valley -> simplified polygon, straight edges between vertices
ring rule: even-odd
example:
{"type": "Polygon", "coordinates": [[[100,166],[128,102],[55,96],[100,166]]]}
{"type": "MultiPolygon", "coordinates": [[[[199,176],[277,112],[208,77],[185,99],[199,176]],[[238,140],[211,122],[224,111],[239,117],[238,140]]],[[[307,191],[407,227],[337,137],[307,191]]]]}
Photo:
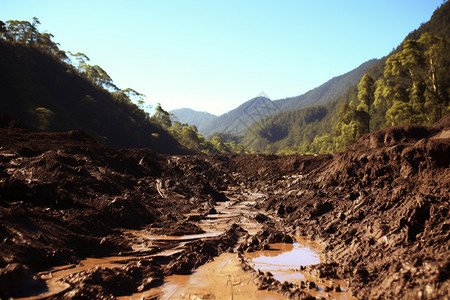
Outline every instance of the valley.
{"type": "Polygon", "coordinates": [[[330,12],[332,16],[350,15],[353,23],[348,29],[339,28],[344,22],[322,17],[333,5],[315,4],[315,14],[302,8],[307,2],[295,1],[286,6],[260,2],[257,6],[216,2],[171,3],[141,0],[142,9],[136,10],[136,4],[91,2],[72,5],[70,15],[60,2],[42,20],[64,41],[56,42],[37,17],[27,21],[9,18],[27,18],[43,8],[29,4],[20,8],[15,1],[3,6],[0,24],[0,281],[0,299],[418,299],[449,299],[450,295],[450,108],[449,104],[450,86],[450,2],[442,1],[427,22],[405,14],[405,6],[421,14],[434,5],[428,1],[379,5],[370,6],[341,2],[330,12]],[[389,53],[359,51],[368,44],[392,48],[392,40],[400,43],[389,53]],[[254,91],[278,90],[278,100],[271,100],[264,92],[242,103],[254,91]],[[71,45],[93,52],[92,60],[84,53],[62,49],[61,45],[71,45]],[[372,31],[364,29],[365,14],[374,14],[372,31]],[[404,33],[396,28],[410,18],[422,25],[406,25],[404,33]],[[94,28],[85,25],[95,19],[95,42],[86,43],[94,28]],[[95,17],[86,15],[88,6],[100,5],[95,17]],[[396,9],[401,12],[392,14],[395,26],[383,19],[396,9]],[[98,15],[107,6],[113,19],[98,15]],[[179,105],[197,107],[201,112],[186,108],[169,110],[179,105]],[[300,13],[311,19],[300,27],[300,13]],[[84,38],[68,44],[78,33],[84,38]],[[83,23],[76,14],[76,9],[82,10],[83,23]],[[206,113],[210,107],[222,115],[206,113]],[[114,82],[106,69],[120,79],[114,82]],[[122,84],[136,86],[144,94],[122,84]]]}
{"type": "Polygon", "coordinates": [[[407,125],[388,128],[365,136],[346,151],[338,155],[294,156],[252,155],[159,155],[147,149],[112,149],[77,131],[56,133],[29,131],[20,121],[4,116],[1,120],[1,211],[0,289],[2,298],[17,297],[36,299],[75,299],[84,298],[155,299],[225,298],[242,299],[307,299],[321,296],[332,299],[373,298],[439,298],[449,296],[448,259],[449,254],[448,213],[450,127],[449,116],[431,127],[407,125]],[[270,262],[271,256],[300,249],[311,255],[313,260],[305,262],[288,259],[293,265],[287,266],[281,261],[270,262]]]}

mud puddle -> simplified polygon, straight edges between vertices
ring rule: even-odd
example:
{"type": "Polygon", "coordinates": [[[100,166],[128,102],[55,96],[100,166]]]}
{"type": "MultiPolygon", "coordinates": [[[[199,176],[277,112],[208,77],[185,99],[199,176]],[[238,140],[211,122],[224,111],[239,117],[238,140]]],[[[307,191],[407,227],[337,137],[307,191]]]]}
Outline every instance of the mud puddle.
{"type": "Polygon", "coordinates": [[[61,281],[67,277],[85,271],[91,270],[95,268],[106,268],[111,269],[117,267],[122,267],[130,262],[154,258],[161,261],[162,264],[166,263],[181,253],[186,242],[210,237],[219,236],[223,232],[218,232],[192,235],[176,236],[160,236],[148,234],[146,230],[123,230],[123,233],[138,239],[132,246],[134,251],[120,253],[119,255],[113,256],[94,258],[93,257],[82,260],[77,264],[64,265],[55,267],[37,274],[37,277],[45,281],[45,286],[41,290],[31,291],[29,296],[17,298],[22,300],[43,299],[57,295],[69,289],[70,285],[61,281]]]}
{"type": "MultiPolygon", "coordinates": [[[[164,299],[288,299],[279,293],[265,289],[261,290],[250,272],[244,271],[236,254],[232,253],[223,253],[212,261],[200,267],[189,275],[174,275],[166,277],[163,285],[144,292],[118,298],[124,300],[153,298],[164,299]]],[[[254,269],[272,273],[274,278],[281,282],[287,281],[298,284],[302,281],[312,281],[318,286],[318,290],[310,289],[305,291],[314,297],[330,299],[354,299],[350,294],[343,292],[325,291],[327,287],[340,286],[345,291],[347,284],[343,281],[325,281],[302,272],[299,270],[300,266],[305,266],[320,263],[323,259],[320,254],[321,246],[316,243],[307,241],[298,237],[299,242],[271,244],[271,250],[257,251],[245,254],[251,261],[254,269]]]]}
{"type": "MultiPolygon", "coordinates": [[[[73,274],[92,269],[96,267],[111,268],[122,266],[128,262],[153,257],[162,257],[169,261],[174,256],[182,252],[186,243],[193,240],[217,237],[227,230],[232,223],[238,224],[247,230],[250,234],[254,234],[261,229],[262,225],[254,220],[253,216],[259,212],[255,207],[259,199],[264,198],[263,194],[259,195],[239,195],[235,198],[230,197],[230,201],[220,202],[215,208],[218,213],[206,215],[205,219],[199,220],[198,225],[206,232],[201,234],[191,234],[179,236],[154,235],[145,230],[123,230],[124,236],[133,241],[132,251],[116,256],[100,258],[89,258],[82,261],[77,265],[62,266],[39,274],[46,282],[47,290],[40,294],[26,299],[42,299],[62,292],[71,287],[66,284],[62,283],[62,279],[73,274]],[[156,253],[149,253],[153,249],[158,249],[156,253]]],[[[244,271],[238,258],[235,253],[223,253],[212,261],[198,268],[191,275],[174,275],[165,277],[163,285],[135,294],[119,297],[119,299],[150,299],[154,298],[163,299],[285,299],[282,295],[274,291],[261,290],[250,272],[244,271]]],[[[271,244],[271,250],[246,253],[255,270],[259,269],[264,272],[271,272],[278,281],[282,282],[286,281],[296,283],[307,280],[314,281],[319,288],[319,291],[307,290],[312,296],[340,299],[353,299],[345,293],[336,293],[324,292],[327,286],[334,286],[338,284],[345,289],[345,283],[325,282],[307,275],[298,270],[300,266],[311,265],[320,263],[322,259],[319,254],[322,248],[318,245],[298,237],[298,243],[278,244],[271,244]]]]}
{"type": "Polygon", "coordinates": [[[271,272],[274,276],[274,278],[282,282],[286,280],[291,280],[291,276],[295,278],[300,276],[300,280],[304,278],[301,274],[297,274],[294,270],[299,268],[301,266],[313,265],[321,262],[319,254],[312,249],[308,247],[295,242],[289,244],[283,243],[271,244],[269,250],[264,250],[247,253],[245,255],[250,258],[255,270],[260,270],[264,272],[271,272]]]}
{"type": "Polygon", "coordinates": [[[180,253],[183,249],[168,249],[158,253],[147,255],[138,255],[139,253],[133,255],[115,256],[95,258],[88,258],[81,261],[77,264],[58,266],[46,271],[41,272],[37,274],[38,277],[45,281],[45,286],[42,290],[36,291],[31,295],[26,297],[14,298],[17,299],[24,300],[41,299],[45,299],[59,294],[70,288],[69,284],[62,282],[63,279],[74,274],[100,267],[103,268],[107,268],[111,269],[117,267],[123,267],[129,262],[152,258],[169,260],[180,253]]]}
{"type": "Polygon", "coordinates": [[[123,300],[149,298],[156,297],[159,299],[225,299],[267,299],[286,299],[281,295],[272,291],[262,290],[258,290],[258,286],[253,282],[253,278],[251,274],[243,270],[236,255],[232,253],[225,253],[215,258],[212,262],[199,267],[195,272],[190,275],[174,275],[165,278],[165,283],[161,286],[146,292],[118,298],[123,300]]]}
{"type": "Polygon", "coordinates": [[[302,267],[313,265],[323,262],[323,258],[320,253],[321,253],[322,246],[303,237],[297,237],[295,243],[284,243],[270,244],[270,249],[251,252],[246,252],[245,257],[249,259],[250,264],[254,270],[259,270],[263,272],[270,272],[273,276],[273,278],[281,282],[290,282],[301,285],[302,282],[314,282],[318,289],[309,289],[308,293],[315,297],[319,298],[323,297],[327,299],[356,299],[346,292],[348,285],[346,281],[342,280],[324,280],[311,275],[301,270],[302,267]],[[332,291],[339,285],[340,292],[332,291]]]}

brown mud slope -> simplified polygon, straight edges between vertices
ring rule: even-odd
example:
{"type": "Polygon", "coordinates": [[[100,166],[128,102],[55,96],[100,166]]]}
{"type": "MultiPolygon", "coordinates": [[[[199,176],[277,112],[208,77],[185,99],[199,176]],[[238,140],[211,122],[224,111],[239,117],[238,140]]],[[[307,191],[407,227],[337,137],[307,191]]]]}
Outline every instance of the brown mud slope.
{"type": "Polygon", "coordinates": [[[24,282],[31,286],[40,284],[32,276],[33,272],[59,265],[77,262],[84,257],[105,255],[131,250],[130,245],[125,242],[118,228],[137,229],[145,226],[158,228],[171,223],[177,234],[194,233],[197,228],[186,220],[185,214],[198,207],[210,208],[214,199],[226,198],[218,189],[224,186],[222,179],[226,177],[224,170],[217,171],[205,160],[192,157],[185,166],[177,162],[183,157],[172,157],[156,154],[147,149],[130,149],[118,151],[99,143],[80,131],[56,133],[29,131],[20,121],[0,115],[0,298],[6,298],[24,289],[24,282]]]}
{"type": "Polygon", "coordinates": [[[268,207],[285,217],[285,224],[298,233],[314,236],[326,245],[328,263],[317,266],[314,271],[321,276],[339,277],[349,279],[352,292],[359,298],[445,298],[449,296],[450,244],[449,192],[450,188],[450,115],[431,127],[406,125],[389,128],[366,135],[346,151],[338,155],[326,165],[310,173],[299,182],[286,178],[284,197],[273,197],[268,207]],[[286,214],[286,207],[290,213],[286,214]]]}
{"type": "MultiPolygon", "coordinates": [[[[65,277],[64,282],[72,287],[63,294],[69,299],[100,297],[106,299],[147,290],[169,274],[189,272],[224,251],[246,251],[265,248],[270,241],[264,231],[255,235],[244,235],[233,223],[241,220],[250,219],[296,236],[307,235],[325,245],[327,262],[305,268],[316,276],[345,279],[349,282],[349,289],[359,298],[445,298],[449,296],[450,244],[449,240],[450,136],[450,115],[432,127],[412,126],[397,126],[366,135],[348,150],[335,156],[195,155],[173,156],[157,154],[147,149],[128,149],[116,150],[99,143],[80,131],[54,133],[29,131],[21,122],[5,116],[0,116],[0,298],[30,294],[31,290],[43,286],[43,278],[35,273],[60,265],[73,264],[90,257],[130,255],[140,257],[109,268],[99,266],[65,277]],[[222,204],[237,203],[250,194],[258,200],[223,224],[224,235],[219,238],[206,239],[185,243],[182,248],[172,249],[161,242],[152,243],[142,238],[139,245],[129,235],[135,228],[137,233],[179,235],[204,232],[200,223],[206,219],[208,214],[215,214],[222,204]],[[155,258],[144,259],[144,255],[163,254],[168,249],[178,253],[164,268],[155,258]],[[238,243],[243,238],[247,244],[238,243]]],[[[291,288],[278,282],[281,291],[291,288]]],[[[282,240],[290,241],[290,237],[283,234],[282,240]]]]}

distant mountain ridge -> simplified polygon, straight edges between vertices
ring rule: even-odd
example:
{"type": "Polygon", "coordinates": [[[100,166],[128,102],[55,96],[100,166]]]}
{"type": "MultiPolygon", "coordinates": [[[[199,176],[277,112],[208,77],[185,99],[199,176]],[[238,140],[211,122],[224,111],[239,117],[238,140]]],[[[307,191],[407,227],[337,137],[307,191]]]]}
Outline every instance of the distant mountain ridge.
{"type": "Polygon", "coordinates": [[[215,133],[229,133],[237,135],[241,135],[255,122],[260,120],[265,117],[275,114],[281,111],[287,111],[317,104],[325,104],[345,93],[349,87],[356,85],[367,70],[378,62],[378,59],[372,59],[362,64],[353,70],[339,76],[333,78],[316,88],[302,95],[273,101],[265,96],[258,96],[244,103],[238,107],[198,127],[198,129],[204,136],[209,136],[215,133]]]}
{"type": "Polygon", "coordinates": [[[181,108],[179,109],[175,109],[168,112],[172,114],[175,116],[176,121],[178,121],[181,123],[187,123],[191,125],[195,125],[197,128],[202,126],[208,122],[218,117],[217,116],[208,112],[202,111],[198,111],[188,108],[181,108]]]}
{"type": "Polygon", "coordinates": [[[238,107],[214,119],[198,128],[200,132],[206,136],[209,136],[216,133],[228,133],[238,135],[242,134],[252,123],[258,121],[269,114],[276,112],[278,109],[269,98],[262,96],[258,96],[242,104],[238,107]]]}

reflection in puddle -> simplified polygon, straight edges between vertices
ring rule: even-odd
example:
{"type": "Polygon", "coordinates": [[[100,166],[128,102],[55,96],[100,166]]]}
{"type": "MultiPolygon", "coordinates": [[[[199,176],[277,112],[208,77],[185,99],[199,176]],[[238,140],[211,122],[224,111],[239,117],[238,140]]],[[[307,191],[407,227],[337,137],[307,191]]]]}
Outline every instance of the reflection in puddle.
{"type": "Polygon", "coordinates": [[[257,251],[250,253],[246,253],[246,256],[250,258],[254,269],[272,273],[274,278],[281,282],[285,281],[298,282],[305,279],[304,275],[296,271],[301,266],[313,265],[321,262],[320,255],[312,249],[304,245],[294,242],[296,243],[286,243],[272,244],[270,250],[257,251]]]}
{"type": "Polygon", "coordinates": [[[338,280],[326,281],[303,272],[299,270],[301,266],[315,265],[321,263],[323,259],[320,254],[322,248],[319,244],[309,241],[299,236],[296,240],[300,242],[271,244],[269,250],[264,250],[247,253],[245,255],[254,269],[266,272],[270,272],[276,280],[282,282],[286,281],[298,284],[303,281],[314,281],[318,287],[318,290],[307,290],[314,297],[324,297],[328,299],[354,299],[349,293],[343,292],[324,291],[326,287],[331,287],[339,285],[344,292],[347,288],[347,283],[342,280],[338,280]]]}
{"type": "MultiPolygon", "coordinates": [[[[237,300],[258,299],[269,300],[286,299],[283,296],[273,291],[263,290],[259,290],[257,285],[253,281],[251,274],[243,270],[236,255],[232,253],[224,253],[217,257],[212,261],[200,267],[190,275],[173,275],[166,278],[163,285],[150,291],[146,292],[145,296],[149,298],[168,299],[230,299],[237,300]]],[[[144,294],[135,294],[130,297],[122,297],[119,299],[140,299],[144,294]]]]}
{"type": "Polygon", "coordinates": [[[247,254],[251,257],[256,269],[260,269],[261,271],[298,269],[301,266],[317,264],[321,262],[319,254],[312,249],[295,242],[296,243],[289,243],[275,244],[271,245],[271,250],[259,251],[247,254]]]}

